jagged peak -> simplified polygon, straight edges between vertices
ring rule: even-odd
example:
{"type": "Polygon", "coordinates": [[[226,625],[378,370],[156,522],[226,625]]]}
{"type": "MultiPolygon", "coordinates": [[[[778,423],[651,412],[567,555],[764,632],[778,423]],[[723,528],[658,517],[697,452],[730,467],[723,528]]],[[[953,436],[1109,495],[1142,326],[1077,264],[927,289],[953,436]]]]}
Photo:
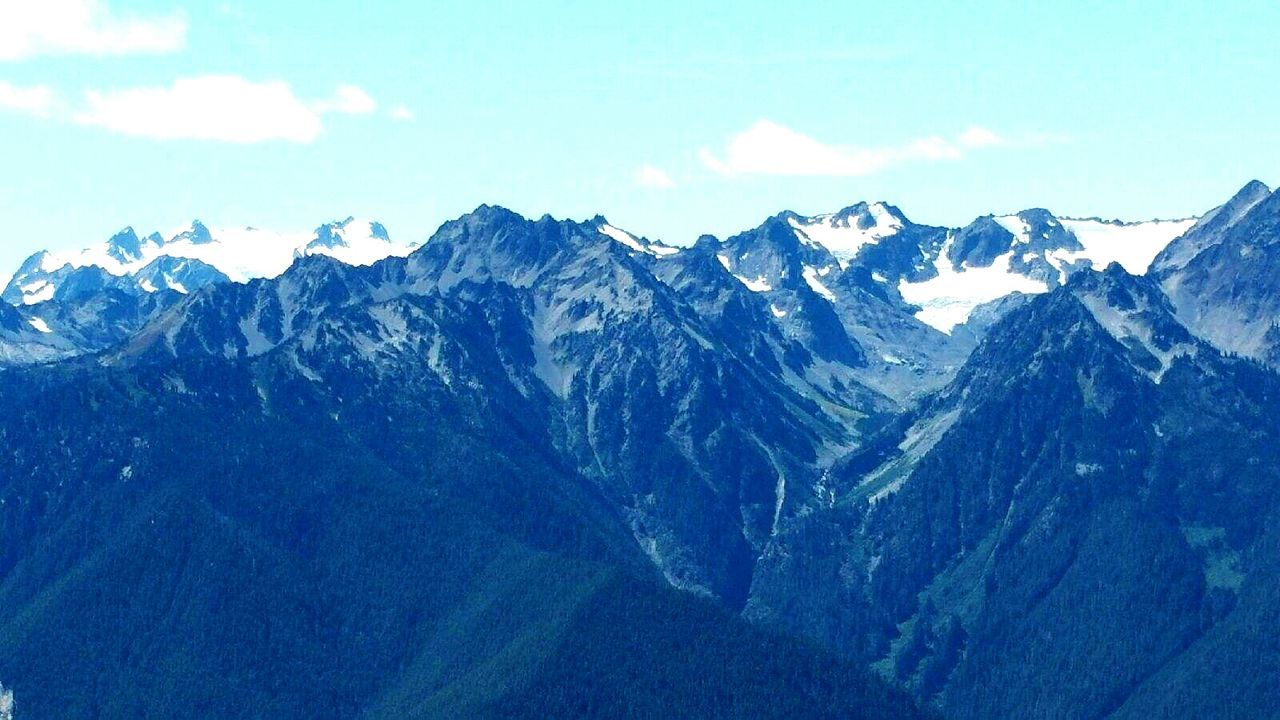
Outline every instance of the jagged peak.
{"type": "Polygon", "coordinates": [[[315,233],[315,238],[308,244],[307,248],[322,247],[331,248],[343,246],[347,244],[340,231],[355,219],[349,216],[346,220],[326,223],[316,228],[315,233]]]}
{"type": "Polygon", "coordinates": [[[328,273],[348,268],[347,264],[329,254],[319,253],[298,253],[289,268],[281,277],[292,276],[298,276],[317,273],[328,273]]]}
{"type": "Polygon", "coordinates": [[[123,263],[131,262],[140,258],[142,241],[132,227],[128,226],[118,232],[107,241],[107,251],[110,256],[123,263]]]}
{"type": "Polygon", "coordinates": [[[834,227],[854,227],[860,230],[868,231],[878,229],[894,231],[911,224],[904,214],[897,207],[883,201],[869,203],[864,201],[844,208],[835,213],[825,216],[818,216],[812,219],[824,221],[834,227]]]}
{"type": "Polygon", "coordinates": [[[1256,179],[1252,179],[1245,184],[1236,194],[1233,198],[1250,197],[1259,197],[1271,194],[1273,190],[1264,183],[1256,179]]]}
{"type": "Polygon", "coordinates": [[[211,233],[205,224],[198,219],[193,220],[188,229],[176,234],[169,242],[174,242],[187,241],[193,244],[206,244],[215,241],[211,233]]]}
{"type": "Polygon", "coordinates": [[[472,227],[488,225],[531,224],[531,220],[516,212],[500,205],[482,204],[474,209],[445,224],[446,227],[450,225],[461,225],[472,227]]]}
{"type": "Polygon", "coordinates": [[[1016,237],[1025,231],[1030,231],[1042,233],[1056,231],[1063,228],[1061,218],[1048,209],[1041,207],[1031,207],[1013,213],[984,215],[977,218],[966,227],[987,227],[994,225],[1001,227],[1016,237]]]}
{"type": "Polygon", "coordinates": [[[1185,233],[1160,252],[1152,264],[1152,271],[1164,278],[1184,268],[1207,249],[1223,241],[1232,229],[1260,208],[1264,208],[1277,197],[1266,185],[1255,179],[1247,183],[1226,202],[1203,216],[1185,233]]]}
{"type": "Polygon", "coordinates": [[[1137,353],[1135,364],[1157,381],[1176,356],[1198,354],[1200,344],[1184,326],[1177,321],[1173,305],[1152,276],[1131,274],[1118,263],[1113,262],[1102,271],[1077,273],[1061,291],[1072,295],[1088,309],[1096,321],[1132,353],[1137,353]]]}
{"type": "Polygon", "coordinates": [[[44,259],[50,257],[49,251],[42,249],[34,253],[27,257],[19,268],[18,273],[20,275],[40,268],[44,259]]]}
{"type": "Polygon", "coordinates": [[[474,210],[446,223],[425,243],[424,248],[429,254],[444,253],[448,254],[493,253],[522,257],[528,262],[541,262],[552,254],[597,243],[613,243],[593,221],[582,223],[571,220],[562,220],[546,214],[534,221],[512,210],[499,206],[484,204],[474,210]]]}
{"type": "Polygon", "coordinates": [[[746,241],[755,242],[764,242],[786,251],[792,250],[799,247],[802,239],[797,235],[795,224],[803,218],[791,211],[785,211],[765,219],[757,228],[730,237],[725,240],[726,244],[740,243],[746,241]]]}
{"type": "Polygon", "coordinates": [[[693,249],[701,251],[714,250],[718,248],[723,244],[721,240],[714,235],[710,234],[701,234],[694,243],[693,249]]]}
{"type": "Polygon", "coordinates": [[[1252,208],[1266,208],[1273,209],[1280,205],[1280,192],[1272,192],[1268,194],[1259,195],[1252,208]]]}
{"type": "Polygon", "coordinates": [[[1156,288],[1155,284],[1145,280],[1143,276],[1133,274],[1129,272],[1119,263],[1112,261],[1103,268],[1090,272],[1081,272],[1072,274],[1065,284],[1065,291],[1070,292],[1087,292],[1119,286],[1150,284],[1152,288],[1156,288]]]}
{"type": "Polygon", "coordinates": [[[1012,237],[1015,243],[1042,250],[1050,248],[1059,248],[1077,250],[1083,249],[1072,231],[1062,224],[1061,219],[1045,208],[1035,207],[1022,210],[1011,215],[983,216],[969,226],[985,230],[993,229],[992,225],[998,226],[1012,237]]]}
{"type": "Polygon", "coordinates": [[[898,207],[885,201],[859,201],[833,212],[805,215],[792,210],[783,210],[772,217],[786,221],[793,220],[809,224],[822,222],[848,227],[853,220],[859,228],[864,229],[891,224],[898,225],[912,224],[898,207]]]}
{"type": "Polygon", "coordinates": [[[1136,298],[1141,298],[1143,306],[1173,316],[1174,310],[1172,304],[1162,290],[1157,280],[1150,276],[1133,274],[1117,262],[1112,262],[1100,270],[1077,272],[1069,277],[1061,292],[1081,298],[1100,298],[1116,309],[1128,311],[1137,306],[1136,298]]]}
{"type": "Polygon", "coordinates": [[[1088,362],[1098,368],[1101,356],[1108,356],[1133,368],[1139,374],[1158,384],[1179,356],[1197,356],[1204,347],[1177,321],[1171,304],[1152,277],[1131,274],[1116,262],[1101,270],[1075,273],[1065,285],[1032,299],[995,322],[946,394],[955,400],[970,392],[985,393],[981,388],[1007,385],[1010,376],[1030,371],[1037,372],[1054,358],[1061,363],[1088,362]]]}
{"type": "Polygon", "coordinates": [[[120,241],[137,240],[138,236],[136,232],[132,226],[126,226],[117,232],[110,238],[108,242],[113,243],[120,241]]]}
{"type": "Polygon", "coordinates": [[[1047,209],[1042,207],[1031,207],[1015,213],[1016,216],[1029,221],[1040,222],[1048,224],[1058,222],[1058,218],[1054,213],[1047,209]]]}
{"type": "Polygon", "coordinates": [[[1225,222],[1232,223],[1261,204],[1270,202],[1277,196],[1268,186],[1256,180],[1251,180],[1216,211],[1215,215],[1221,216],[1225,222]]]}
{"type": "Polygon", "coordinates": [[[1160,223],[1181,223],[1196,220],[1197,216],[1192,216],[1180,218],[1164,217],[1158,217],[1142,220],[1127,220],[1116,218],[1104,218],[1100,216],[1064,216],[1056,216],[1059,221],[1084,222],[1090,222],[1117,227],[1132,227],[1160,223]]]}
{"type": "Polygon", "coordinates": [[[595,228],[599,233],[608,237],[632,251],[660,257],[665,257],[680,252],[678,248],[641,237],[610,223],[603,215],[597,214],[585,224],[595,228]]]}

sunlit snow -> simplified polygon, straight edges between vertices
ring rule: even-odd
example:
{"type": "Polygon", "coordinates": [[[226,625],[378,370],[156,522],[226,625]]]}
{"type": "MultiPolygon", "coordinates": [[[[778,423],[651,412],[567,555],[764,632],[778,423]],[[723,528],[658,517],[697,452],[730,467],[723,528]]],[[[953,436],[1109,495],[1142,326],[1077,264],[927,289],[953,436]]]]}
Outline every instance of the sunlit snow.
{"type": "Polygon", "coordinates": [[[869,228],[860,228],[850,219],[839,220],[836,215],[822,215],[809,218],[791,219],[790,223],[801,240],[820,245],[833,254],[844,268],[864,246],[877,243],[882,239],[898,232],[903,226],[902,221],[887,209],[883,203],[874,203],[867,207],[875,223],[869,228]]]}
{"type": "Polygon", "coordinates": [[[962,267],[961,271],[956,271],[947,256],[953,239],[949,238],[935,261],[936,276],[923,282],[911,283],[904,280],[899,283],[899,291],[906,301],[922,308],[916,315],[919,320],[948,334],[958,325],[966,321],[970,313],[978,306],[1016,292],[1031,293],[1043,293],[1049,289],[1046,284],[1020,274],[1011,269],[1010,264],[1014,256],[1013,251],[997,257],[989,267],[962,267]]]}
{"type": "MultiPolygon", "coordinates": [[[[74,268],[96,266],[115,276],[133,275],[160,257],[186,258],[200,261],[214,267],[238,283],[257,278],[273,278],[284,272],[299,255],[324,254],[350,265],[367,265],[387,257],[407,255],[416,246],[386,240],[376,236],[371,221],[349,219],[333,226],[333,231],[341,241],[332,247],[315,246],[316,232],[275,232],[250,228],[209,228],[212,242],[199,242],[192,238],[191,227],[174,230],[167,241],[154,238],[140,239],[138,258],[124,262],[112,255],[109,240],[84,249],[46,253],[40,263],[40,271],[53,272],[67,266],[74,268]]],[[[55,288],[44,280],[20,287],[26,304],[33,304],[51,298],[55,288]]],[[[168,286],[180,292],[187,291],[179,283],[170,281],[168,286]]],[[[156,287],[144,282],[143,290],[154,291],[156,287]]]]}
{"type": "Polygon", "coordinates": [[[805,266],[803,272],[803,278],[812,290],[831,302],[835,302],[836,297],[832,291],[823,284],[819,278],[825,274],[818,270],[810,266],[805,266]]]}
{"type": "MultiPolygon", "coordinates": [[[[1014,249],[998,257],[987,267],[963,267],[956,272],[948,258],[950,238],[935,260],[936,277],[917,283],[900,281],[899,290],[905,300],[923,309],[915,315],[918,319],[944,332],[951,332],[955,326],[964,323],[976,307],[1015,292],[1034,294],[1046,292],[1050,287],[1045,283],[1025,276],[1011,269],[1011,261],[1020,254],[1023,261],[1032,261],[1037,255],[1024,249],[1030,241],[1030,229],[1027,222],[1016,214],[992,218],[1015,237],[1014,249]]],[[[1084,249],[1078,250],[1055,249],[1045,253],[1045,259],[1060,272],[1059,282],[1065,282],[1072,265],[1088,260],[1094,269],[1100,270],[1117,261],[1130,273],[1143,275],[1159,252],[1194,225],[1195,219],[1127,223],[1107,222],[1095,219],[1062,219],[1061,226],[1074,234],[1084,249]]]]}
{"type": "Polygon", "coordinates": [[[1078,252],[1063,250],[1052,251],[1048,256],[1055,266],[1060,266],[1061,261],[1072,262],[1088,258],[1095,269],[1103,269],[1112,262],[1117,262],[1130,274],[1144,274],[1156,256],[1176,238],[1183,234],[1196,223],[1196,219],[1191,219],[1134,223],[1109,223],[1093,219],[1062,219],[1062,225],[1073,233],[1085,249],[1078,252]]]}
{"type": "Polygon", "coordinates": [[[765,277],[761,276],[754,279],[748,278],[741,275],[734,274],[735,278],[750,290],[757,293],[770,291],[772,288],[765,277]]]}
{"type": "Polygon", "coordinates": [[[679,248],[669,246],[658,243],[646,243],[630,233],[614,226],[604,223],[599,226],[599,232],[607,236],[632,250],[661,257],[668,256],[678,252],[679,248]]]}

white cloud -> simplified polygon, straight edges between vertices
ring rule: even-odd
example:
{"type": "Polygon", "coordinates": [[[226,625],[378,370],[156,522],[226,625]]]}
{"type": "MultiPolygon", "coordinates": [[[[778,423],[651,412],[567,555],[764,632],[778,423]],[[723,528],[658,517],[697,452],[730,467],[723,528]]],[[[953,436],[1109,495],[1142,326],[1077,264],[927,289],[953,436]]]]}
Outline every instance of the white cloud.
{"type": "Polygon", "coordinates": [[[255,83],[236,76],[204,76],[178,79],[169,87],[146,87],[104,92],[90,90],[86,95],[87,108],[75,116],[75,122],[101,127],[126,135],[159,139],[192,139],[247,143],[281,140],[300,143],[312,142],[322,131],[321,118],[315,110],[297,97],[286,83],[278,81],[255,83]]]}
{"type": "Polygon", "coordinates": [[[636,183],[642,187],[662,189],[667,189],[675,187],[675,183],[668,173],[659,168],[646,164],[637,170],[635,178],[636,183]]]}
{"type": "Polygon", "coordinates": [[[56,95],[52,89],[44,85],[27,87],[16,86],[0,79],[0,110],[13,110],[39,116],[46,116],[50,114],[57,101],[56,95]]]}
{"type": "Polygon", "coordinates": [[[963,146],[973,148],[998,146],[1006,144],[1006,139],[990,130],[980,127],[971,127],[963,132],[959,137],[959,141],[963,146]]]}
{"type": "Polygon", "coordinates": [[[111,55],[173,52],[185,46],[188,23],[181,11],[160,16],[138,17],[114,13],[101,0],[0,0],[0,61],[19,60],[36,56],[66,54],[111,55]]]}
{"type": "Polygon", "coordinates": [[[699,151],[699,158],[710,169],[722,175],[768,175],[848,177],[869,175],[902,164],[917,161],[940,161],[961,159],[968,149],[1004,144],[1003,139],[991,131],[978,127],[970,128],[954,140],[933,136],[912,140],[896,146],[882,147],[865,147],[828,144],[771,121],[762,119],[746,130],[730,138],[722,157],[705,148],[699,151]]]}
{"type": "Polygon", "coordinates": [[[399,121],[408,121],[414,119],[415,115],[409,108],[404,105],[397,105],[389,111],[389,117],[394,120],[399,121]]]}
{"type": "Polygon", "coordinates": [[[346,114],[366,114],[373,113],[377,108],[377,102],[361,88],[353,85],[339,85],[332,98],[316,103],[316,110],[321,113],[335,112],[346,114]]]}

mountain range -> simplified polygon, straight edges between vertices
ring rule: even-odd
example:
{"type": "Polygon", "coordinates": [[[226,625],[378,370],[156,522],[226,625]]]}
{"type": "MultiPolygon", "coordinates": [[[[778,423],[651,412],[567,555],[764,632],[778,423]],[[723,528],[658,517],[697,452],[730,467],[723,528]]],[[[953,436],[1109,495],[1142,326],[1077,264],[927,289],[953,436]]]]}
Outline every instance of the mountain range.
{"type": "Polygon", "coordinates": [[[1280,330],[1276,326],[1280,196],[1256,181],[1199,218],[1131,223],[1056,216],[1044,209],[981,217],[961,229],[918,225],[889,203],[860,203],[828,215],[775,214],[748,231],[679,248],[617,228],[605,220],[532,219],[489,205],[445,224],[422,244],[397,244],[379,223],[349,219],[305,233],[210,229],[198,222],[166,238],[125,230],[86,251],[36,253],[17,270],[0,303],[0,452],[11,458],[0,485],[0,679],[35,716],[432,716],[1257,717],[1280,705],[1276,547],[1280,537],[1280,330]]]}

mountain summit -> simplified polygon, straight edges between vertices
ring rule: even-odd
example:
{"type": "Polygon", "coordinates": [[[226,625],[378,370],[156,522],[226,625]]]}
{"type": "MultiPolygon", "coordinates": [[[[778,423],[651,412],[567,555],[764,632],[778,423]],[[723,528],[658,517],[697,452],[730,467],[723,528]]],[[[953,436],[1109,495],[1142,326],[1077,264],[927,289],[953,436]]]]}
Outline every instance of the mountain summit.
{"type": "Polygon", "coordinates": [[[212,230],[198,220],[166,239],[156,232],[141,239],[132,228],[125,228],[104,243],[80,250],[61,252],[42,251],[30,257],[14,275],[1,296],[11,303],[35,304],[52,298],[68,277],[89,271],[100,276],[100,283],[131,292],[154,292],[165,287],[185,294],[211,282],[231,280],[237,282],[278,276],[297,256],[326,253],[351,264],[364,265],[391,256],[408,254],[416,245],[394,243],[379,222],[350,219],[323,225],[313,233],[276,233],[249,228],[212,230]]]}
{"type": "Polygon", "coordinates": [[[245,703],[269,716],[672,716],[920,717],[917,702],[948,717],[1212,717],[1220,706],[1265,712],[1280,700],[1268,669],[1280,667],[1272,636],[1280,577],[1280,386],[1272,362],[1272,251],[1280,245],[1276,195],[1255,183],[1201,220],[1136,223],[1059,217],[1044,209],[981,217],[961,229],[919,225],[887,203],[859,203],[831,215],[774,214],[752,230],[678,249],[616,227],[600,216],[579,222],[484,205],[445,224],[419,247],[398,246],[380,224],[349,218],[290,236],[191,225],[165,239],[127,229],[86,252],[30,257],[0,307],[0,453],[10,461],[0,481],[0,677],[36,715],[188,714],[195,705],[228,715],[245,703]]]}
{"type": "Polygon", "coordinates": [[[1173,244],[1157,260],[1153,270],[1176,307],[1181,320],[1194,331],[1224,349],[1274,365],[1280,365],[1280,328],[1275,321],[1280,309],[1280,289],[1274,279],[1280,274],[1280,193],[1272,192],[1262,183],[1253,180],[1227,203],[1212,212],[1173,244]]]}

